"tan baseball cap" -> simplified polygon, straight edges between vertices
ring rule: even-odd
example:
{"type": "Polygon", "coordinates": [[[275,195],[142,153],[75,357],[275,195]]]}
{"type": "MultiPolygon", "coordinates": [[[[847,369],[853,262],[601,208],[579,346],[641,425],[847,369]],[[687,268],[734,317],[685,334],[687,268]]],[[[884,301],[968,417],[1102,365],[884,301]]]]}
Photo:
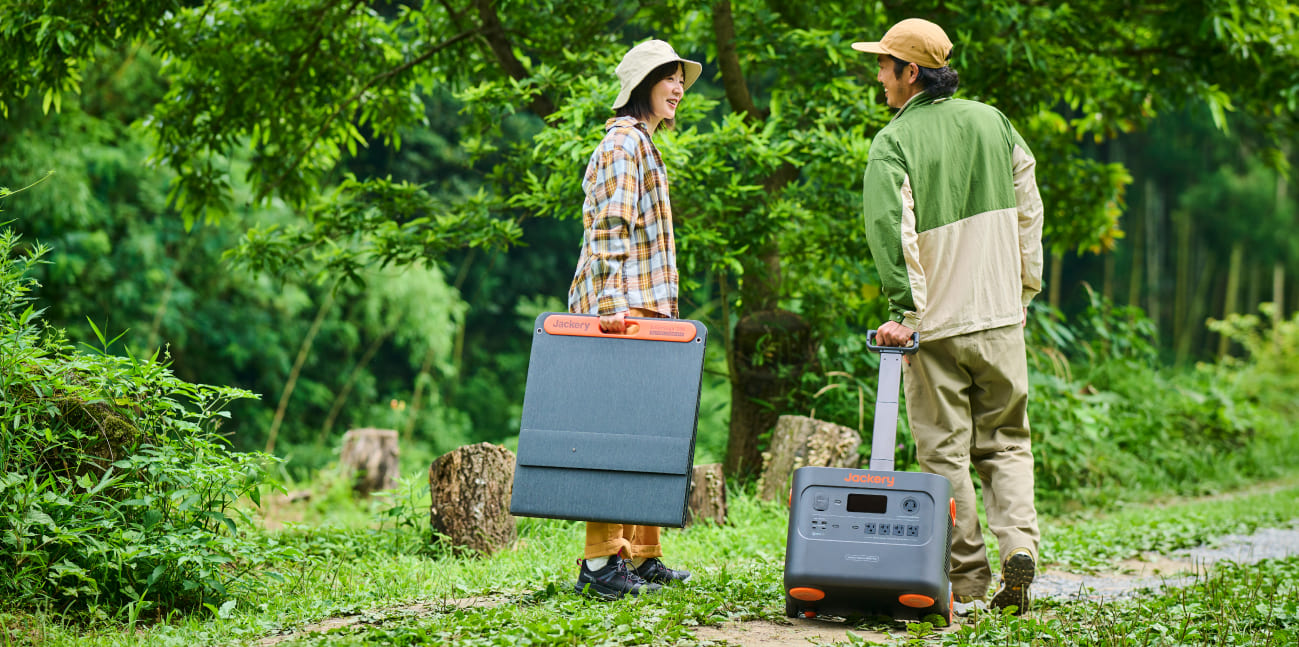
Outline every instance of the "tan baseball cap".
{"type": "Polygon", "coordinates": [[[889,29],[879,42],[854,42],[852,48],[861,52],[890,55],[907,62],[915,63],[922,67],[936,69],[947,67],[953,45],[941,27],[929,21],[916,18],[909,18],[901,21],[889,29]]]}
{"type": "Polygon", "coordinates": [[[612,107],[615,111],[627,103],[633,90],[655,68],[666,63],[676,61],[682,64],[684,79],[684,89],[688,89],[701,74],[702,66],[698,62],[681,58],[666,41],[651,39],[635,46],[625,54],[615,71],[620,81],[621,89],[612,107]]]}

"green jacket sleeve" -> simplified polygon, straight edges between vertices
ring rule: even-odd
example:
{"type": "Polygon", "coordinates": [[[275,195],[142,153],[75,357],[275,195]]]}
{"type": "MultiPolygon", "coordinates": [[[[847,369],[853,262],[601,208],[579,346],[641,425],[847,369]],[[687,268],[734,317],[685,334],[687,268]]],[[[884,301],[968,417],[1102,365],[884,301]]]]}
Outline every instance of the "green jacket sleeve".
{"type": "Polygon", "coordinates": [[[903,251],[902,233],[904,208],[904,185],[906,181],[906,170],[896,159],[872,157],[868,163],[864,178],[863,195],[865,229],[872,256],[880,276],[883,291],[888,300],[891,320],[916,328],[918,321],[909,275],[903,251]]]}

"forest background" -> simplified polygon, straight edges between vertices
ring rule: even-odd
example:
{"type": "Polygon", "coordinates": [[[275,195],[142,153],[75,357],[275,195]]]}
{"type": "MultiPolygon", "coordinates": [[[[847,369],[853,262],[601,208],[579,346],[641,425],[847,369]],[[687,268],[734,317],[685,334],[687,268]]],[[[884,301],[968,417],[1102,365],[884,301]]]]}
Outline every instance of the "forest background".
{"type": "MultiPolygon", "coordinates": [[[[934,19],[952,35],[961,96],[988,102],[1006,113],[1035,151],[1046,212],[1047,282],[1029,321],[1043,486],[1073,495],[1103,482],[1153,438],[1134,419],[1159,429],[1156,447],[1173,454],[1209,442],[1229,453],[1259,432],[1247,406],[1287,407],[1273,382],[1255,386],[1247,401],[1195,367],[1248,359],[1289,319],[1299,301],[1299,222],[1291,191],[1299,96],[1299,9],[1281,0],[1143,3],[893,2],[625,2],[469,1],[3,2],[0,9],[0,208],[16,239],[6,253],[50,252],[25,268],[31,304],[71,348],[86,343],[106,356],[158,359],[179,381],[246,389],[204,423],[238,451],[270,453],[281,481],[307,481],[335,461],[342,432],[359,426],[399,429],[405,472],[418,474],[439,454],[471,442],[514,443],[533,323],[539,312],[563,310],[580,240],[580,176],[618,89],[612,71],[625,49],[647,37],[662,37],[705,68],[678,111],[678,128],[657,138],[671,176],[682,276],[682,316],[707,323],[711,337],[695,462],[723,462],[732,478],[752,475],[775,416],[795,412],[869,430],[875,368],[863,336],[886,312],[860,223],[861,178],[871,138],[891,117],[874,78],[874,62],[848,48],[910,15],[934,19]],[[1147,382],[1137,394],[1119,388],[1126,380],[1147,382]]],[[[1207,458],[1172,463],[1186,483],[1207,458]]]]}

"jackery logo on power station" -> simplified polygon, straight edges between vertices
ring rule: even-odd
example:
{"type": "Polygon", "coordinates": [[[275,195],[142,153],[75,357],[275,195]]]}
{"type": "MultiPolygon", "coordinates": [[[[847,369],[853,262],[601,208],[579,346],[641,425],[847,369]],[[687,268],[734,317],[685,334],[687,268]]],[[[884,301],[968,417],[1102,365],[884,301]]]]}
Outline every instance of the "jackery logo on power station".
{"type": "Polygon", "coordinates": [[[892,488],[895,482],[894,477],[868,473],[861,474],[849,473],[844,480],[851,483],[858,483],[874,485],[882,485],[892,488]]]}

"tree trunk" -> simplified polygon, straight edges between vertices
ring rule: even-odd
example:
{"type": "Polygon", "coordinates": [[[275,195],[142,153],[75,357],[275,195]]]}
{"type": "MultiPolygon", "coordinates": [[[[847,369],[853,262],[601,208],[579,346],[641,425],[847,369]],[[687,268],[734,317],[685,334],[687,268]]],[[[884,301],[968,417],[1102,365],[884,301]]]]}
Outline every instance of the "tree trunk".
{"type": "Polygon", "coordinates": [[[365,497],[376,491],[395,489],[399,475],[399,452],[397,431],[393,430],[368,428],[350,430],[344,435],[340,456],[340,464],[344,477],[353,479],[353,492],[360,496],[365,497]]]}
{"type": "Polygon", "coordinates": [[[1273,308],[1272,323],[1274,331],[1280,331],[1280,323],[1286,319],[1285,312],[1285,266],[1281,261],[1277,261],[1273,267],[1273,308]]]}
{"type": "Polygon", "coordinates": [[[309,355],[314,339],[320,328],[326,315],[334,301],[334,286],[331,286],[326,295],[325,301],[321,304],[310,328],[300,345],[298,354],[292,367],[282,393],[269,431],[265,452],[273,455],[279,428],[283,420],[288,404],[296,385],[302,366],[309,355]]]}
{"type": "MultiPolygon", "coordinates": [[[[421,363],[420,372],[415,376],[412,400],[405,420],[402,437],[404,443],[408,444],[413,441],[413,434],[423,406],[423,395],[426,381],[432,382],[431,368],[436,358],[436,351],[431,347],[426,353],[421,363]]],[[[462,336],[463,324],[458,327],[457,344],[462,336]]]]}
{"type": "Polygon", "coordinates": [[[1208,300],[1212,290],[1216,268],[1216,257],[1210,253],[1205,253],[1200,275],[1195,286],[1188,313],[1188,324],[1182,337],[1176,341],[1176,355],[1178,364],[1184,364],[1190,356],[1192,347],[1195,341],[1205,329],[1204,324],[1205,314],[1208,310],[1208,300]]]}
{"type": "MultiPolygon", "coordinates": [[[[1223,302],[1222,319],[1225,320],[1232,315],[1236,314],[1241,270],[1243,262],[1244,246],[1243,242],[1235,242],[1230,257],[1228,273],[1225,289],[1223,295],[1223,302]]],[[[1219,336],[1219,342],[1217,352],[1218,359],[1224,358],[1228,353],[1231,340],[1226,334],[1219,336]]]]}
{"type": "Polygon", "coordinates": [[[1048,288],[1048,303],[1053,312],[1059,312],[1061,293],[1062,269],[1064,256],[1063,252],[1053,250],[1051,253],[1051,265],[1047,288],[1048,288]]]}
{"type": "Polygon", "coordinates": [[[1163,297],[1161,287],[1162,243],[1161,226],[1163,214],[1163,198],[1158,185],[1152,180],[1147,180],[1146,236],[1147,298],[1147,312],[1157,329],[1165,329],[1161,317],[1162,313],[1161,302],[1163,297]]]}
{"type": "Polygon", "coordinates": [[[326,443],[333,426],[353,387],[361,372],[369,363],[391,333],[386,332],[375,338],[367,348],[358,362],[354,365],[340,391],[335,397],[321,430],[318,440],[322,446],[326,443]]]}
{"type": "Polygon", "coordinates": [[[1136,217],[1133,221],[1132,234],[1132,255],[1128,291],[1128,306],[1141,308],[1141,300],[1143,279],[1144,251],[1144,236],[1145,228],[1142,219],[1136,217]]]}
{"type": "Polygon", "coordinates": [[[810,328],[797,314],[779,310],[756,312],[741,319],[736,327],[733,341],[731,418],[724,470],[728,478],[743,478],[760,470],[762,463],[759,440],[775,423],[784,406],[787,395],[815,356],[810,328]]]}
{"type": "Polygon", "coordinates": [[[722,465],[718,463],[693,466],[692,481],[688,507],[685,523],[686,527],[702,521],[708,521],[721,526],[727,522],[727,496],[722,465]]]}
{"type": "Polygon", "coordinates": [[[772,436],[771,449],[764,453],[765,466],[758,484],[759,497],[768,501],[787,501],[793,472],[800,467],[811,466],[854,468],[860,464],[860,455],[858,451],[862,441],[857,431],[850,428],[804,416],[785,415],[779,418],[772,436]]]}
{"type": "Polygon", "coordinates": [[[1172,334],[1175,348],[1185,335],[1187,328],[1194,325],[1188,316],[1189,298],[1194,288],[1191,282],[1192,251],[1191,240],[1192,225],[1190,215],[1183,211],[1175,215],[1174,224],[1177,248],[1176,261],[1176,277],[1174,289],[1174,314],[1172,328],[1172,334]]]}
{"type": "Polygon", "coordinates": [[[507,547],[517,539],[516,520],[509,513],[509,502],[512,491],[515,458],[513,453],[503,447],[484,442],[459,448],[440,457],[429,468],[430,506],[430,522],[435,535],[445,537],[453,546],[488,555],[507,547]]]}

